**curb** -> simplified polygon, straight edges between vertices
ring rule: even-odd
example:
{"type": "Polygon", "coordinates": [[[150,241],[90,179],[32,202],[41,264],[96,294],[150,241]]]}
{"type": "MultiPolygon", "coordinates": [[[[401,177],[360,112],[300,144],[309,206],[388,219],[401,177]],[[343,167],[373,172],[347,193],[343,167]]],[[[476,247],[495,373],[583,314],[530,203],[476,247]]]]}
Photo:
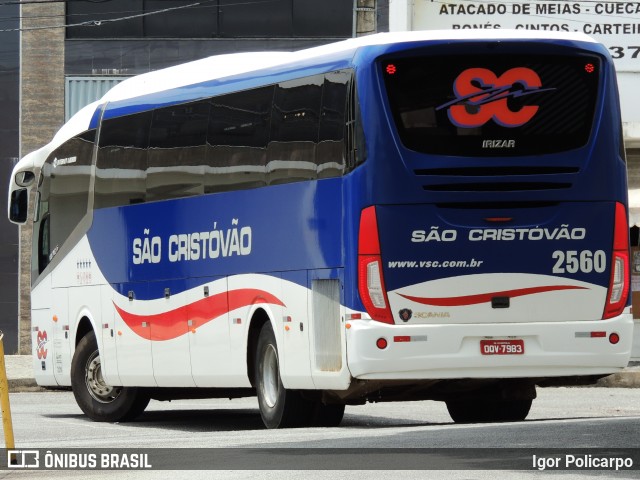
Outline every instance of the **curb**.
{"type": "Polygon", "coordinates": [[[34,379],[26,378],[20,378],[18,379],[8,379],[8,385],[9,393],[36,392],[43,392],[48,390],[44,388],[39,386],[38,386],[34,379]]]}
{"type": "Polygon", "coordinates": [[[595,387],[618,388],[640,388],[640,367],[627,367],[624,371],[610,375],[601,379],[596,383],[595,387]]]}

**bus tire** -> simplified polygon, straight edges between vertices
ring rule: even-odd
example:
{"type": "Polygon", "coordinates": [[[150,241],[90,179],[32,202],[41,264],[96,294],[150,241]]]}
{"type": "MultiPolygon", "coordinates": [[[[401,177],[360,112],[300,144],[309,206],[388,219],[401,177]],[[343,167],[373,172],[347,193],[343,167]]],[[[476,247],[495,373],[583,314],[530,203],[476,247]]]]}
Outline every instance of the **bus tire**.
{"type": "Polygon", "coordinates": [[[81,339],[76,348],[71,365],[71,380],[72,388],[77,404],[86,415],[94,421],[109,422],[120,422],[133,420],[143,412],[149,402],[150,398],[138,388],[132,387],[114,387],[106,384],[101,372],[100,356],[94,331],[91,331],[81,339]]]}
{"type": "Polygon", "coordinates": [[[446,401],[446,405],[451,418],[457,423],[509,422],[522,421],[526,418],[530,410],[533,399],[493,400],[474,399],[472,400],[454,400],[446,401]]]}
{"type": "Polygon", "coordinates": [[[299,391],[284,388],[280,375],[278,351],[274,333],[271,325],[267,322],[262,326],[257,343],[255,359],[255,382],[260,412],[264,424],[268,429],[310,426],[311,422],[314,404],[302,396],[299,391]]]}

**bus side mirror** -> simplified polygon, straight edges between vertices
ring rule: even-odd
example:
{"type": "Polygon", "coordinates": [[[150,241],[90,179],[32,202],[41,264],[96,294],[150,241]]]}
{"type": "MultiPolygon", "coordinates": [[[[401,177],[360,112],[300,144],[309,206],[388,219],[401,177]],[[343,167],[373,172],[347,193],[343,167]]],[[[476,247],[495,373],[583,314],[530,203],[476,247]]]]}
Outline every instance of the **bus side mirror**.
{"type": "Polygon", "coordinates": [[[21,188],[11,192],[11,195],[9,209],[9,218],[11,222],[18,224],[22,224],[26,223],[28,206],[28,192],[27,188],[21,188]]]}
{"type": "Polygon", "coordinates": [[[16,184],[22,187],[28,187],[34,182],[35,178],[35,174],[30,171],[21,171],[16,174],[14,178],[16,184]]]}

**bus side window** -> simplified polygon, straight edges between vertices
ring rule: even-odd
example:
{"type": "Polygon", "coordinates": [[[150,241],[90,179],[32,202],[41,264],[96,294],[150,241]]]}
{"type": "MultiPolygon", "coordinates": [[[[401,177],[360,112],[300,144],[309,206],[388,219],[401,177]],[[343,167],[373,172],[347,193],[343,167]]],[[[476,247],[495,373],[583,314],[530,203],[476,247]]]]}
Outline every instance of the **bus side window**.
{"type": "Polygon", "coordinates": [[[38,274],[42,273],[50,261],[50,255],[51,251],[50,244],[50,217],[49,213],[46,213],[40,222],[40,226],[37,239],[37,256],[36,256],[38,264],[37,269],[38,274]]]}
{"type": "Polygon", "coordinates": [[[316,152],[318,144],[324,75],[318,75],[284,82],[276,86],[273,105],[270,141],[267,151],[267,176],[269,184],[274,184],[313,179],[317,178],[316,152]]]}
{"type": "Polygon", "coordinates": [[[141,203],[145,201],[146,191],[147,156],[152,111],[134,114],[103,120],[100,134],[95,183],[94,204],[95,209],[141,203]]]}
{"type": "Polygon", "coordinates": [[[207,131],[210,105],[208,100],[158,109],[154,111],[151,125],[146,174],[146,201],[153,201],[204,194],[204,181],[207,131]]]}
{"type": "Polygon", "coordinates": [[[316,154],[317,173],[319,178],[328,178],[342,175],[345,168],[345,135],[346,131],[348,91],[351,72],[347,71],[330,72],[325,75],[322,98],[322,107],[320,120],[319,141],[316,154]]]}
{"type": "Polygon", "coordinates": [[[35,196],[33,233],[32,246],[32,259],[31,272],[32,284],[47,266],[49,259],[49,241],[50,235],[49,212],[50,171],[51,167],[50,163],[45,163],[42,167],[38,181],[38,189],[35,196]]]}
{"type": "Polygon", "coordinates": [[[242,92],[218,96],[211,99],[211,104],[206,165],[205,193],[261,187],[266,184],[266,161],[271,119],[271,110],[274,86],[268,86],[242,92]]]}

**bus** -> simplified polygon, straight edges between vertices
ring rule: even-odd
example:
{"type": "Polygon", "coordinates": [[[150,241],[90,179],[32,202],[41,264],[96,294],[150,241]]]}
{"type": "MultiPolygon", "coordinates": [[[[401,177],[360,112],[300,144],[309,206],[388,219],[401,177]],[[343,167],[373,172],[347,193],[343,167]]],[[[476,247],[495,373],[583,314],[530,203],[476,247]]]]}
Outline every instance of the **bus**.
{"type": "Polygon", "coordinates": [[[129,78],[74,116],[47,145],[23,158],[13,170],[9,194],[9,219],[33,225],[31,306],[34,373],[39,386],[71,387],[79,406],[93,421],[130,421],[142,413],[151,399],[256,397],[265,427],[338,426],[346,406],[382,401],[443,400],[454,422],[522,421],[529,413],[538,386],[592,383],[627,366],[632,344],[626,169],[615,70],[606,48],[581,33],[499,31],[439,31],[378,34],[295,52],[246,53],[217,56],[129,78]]]}

